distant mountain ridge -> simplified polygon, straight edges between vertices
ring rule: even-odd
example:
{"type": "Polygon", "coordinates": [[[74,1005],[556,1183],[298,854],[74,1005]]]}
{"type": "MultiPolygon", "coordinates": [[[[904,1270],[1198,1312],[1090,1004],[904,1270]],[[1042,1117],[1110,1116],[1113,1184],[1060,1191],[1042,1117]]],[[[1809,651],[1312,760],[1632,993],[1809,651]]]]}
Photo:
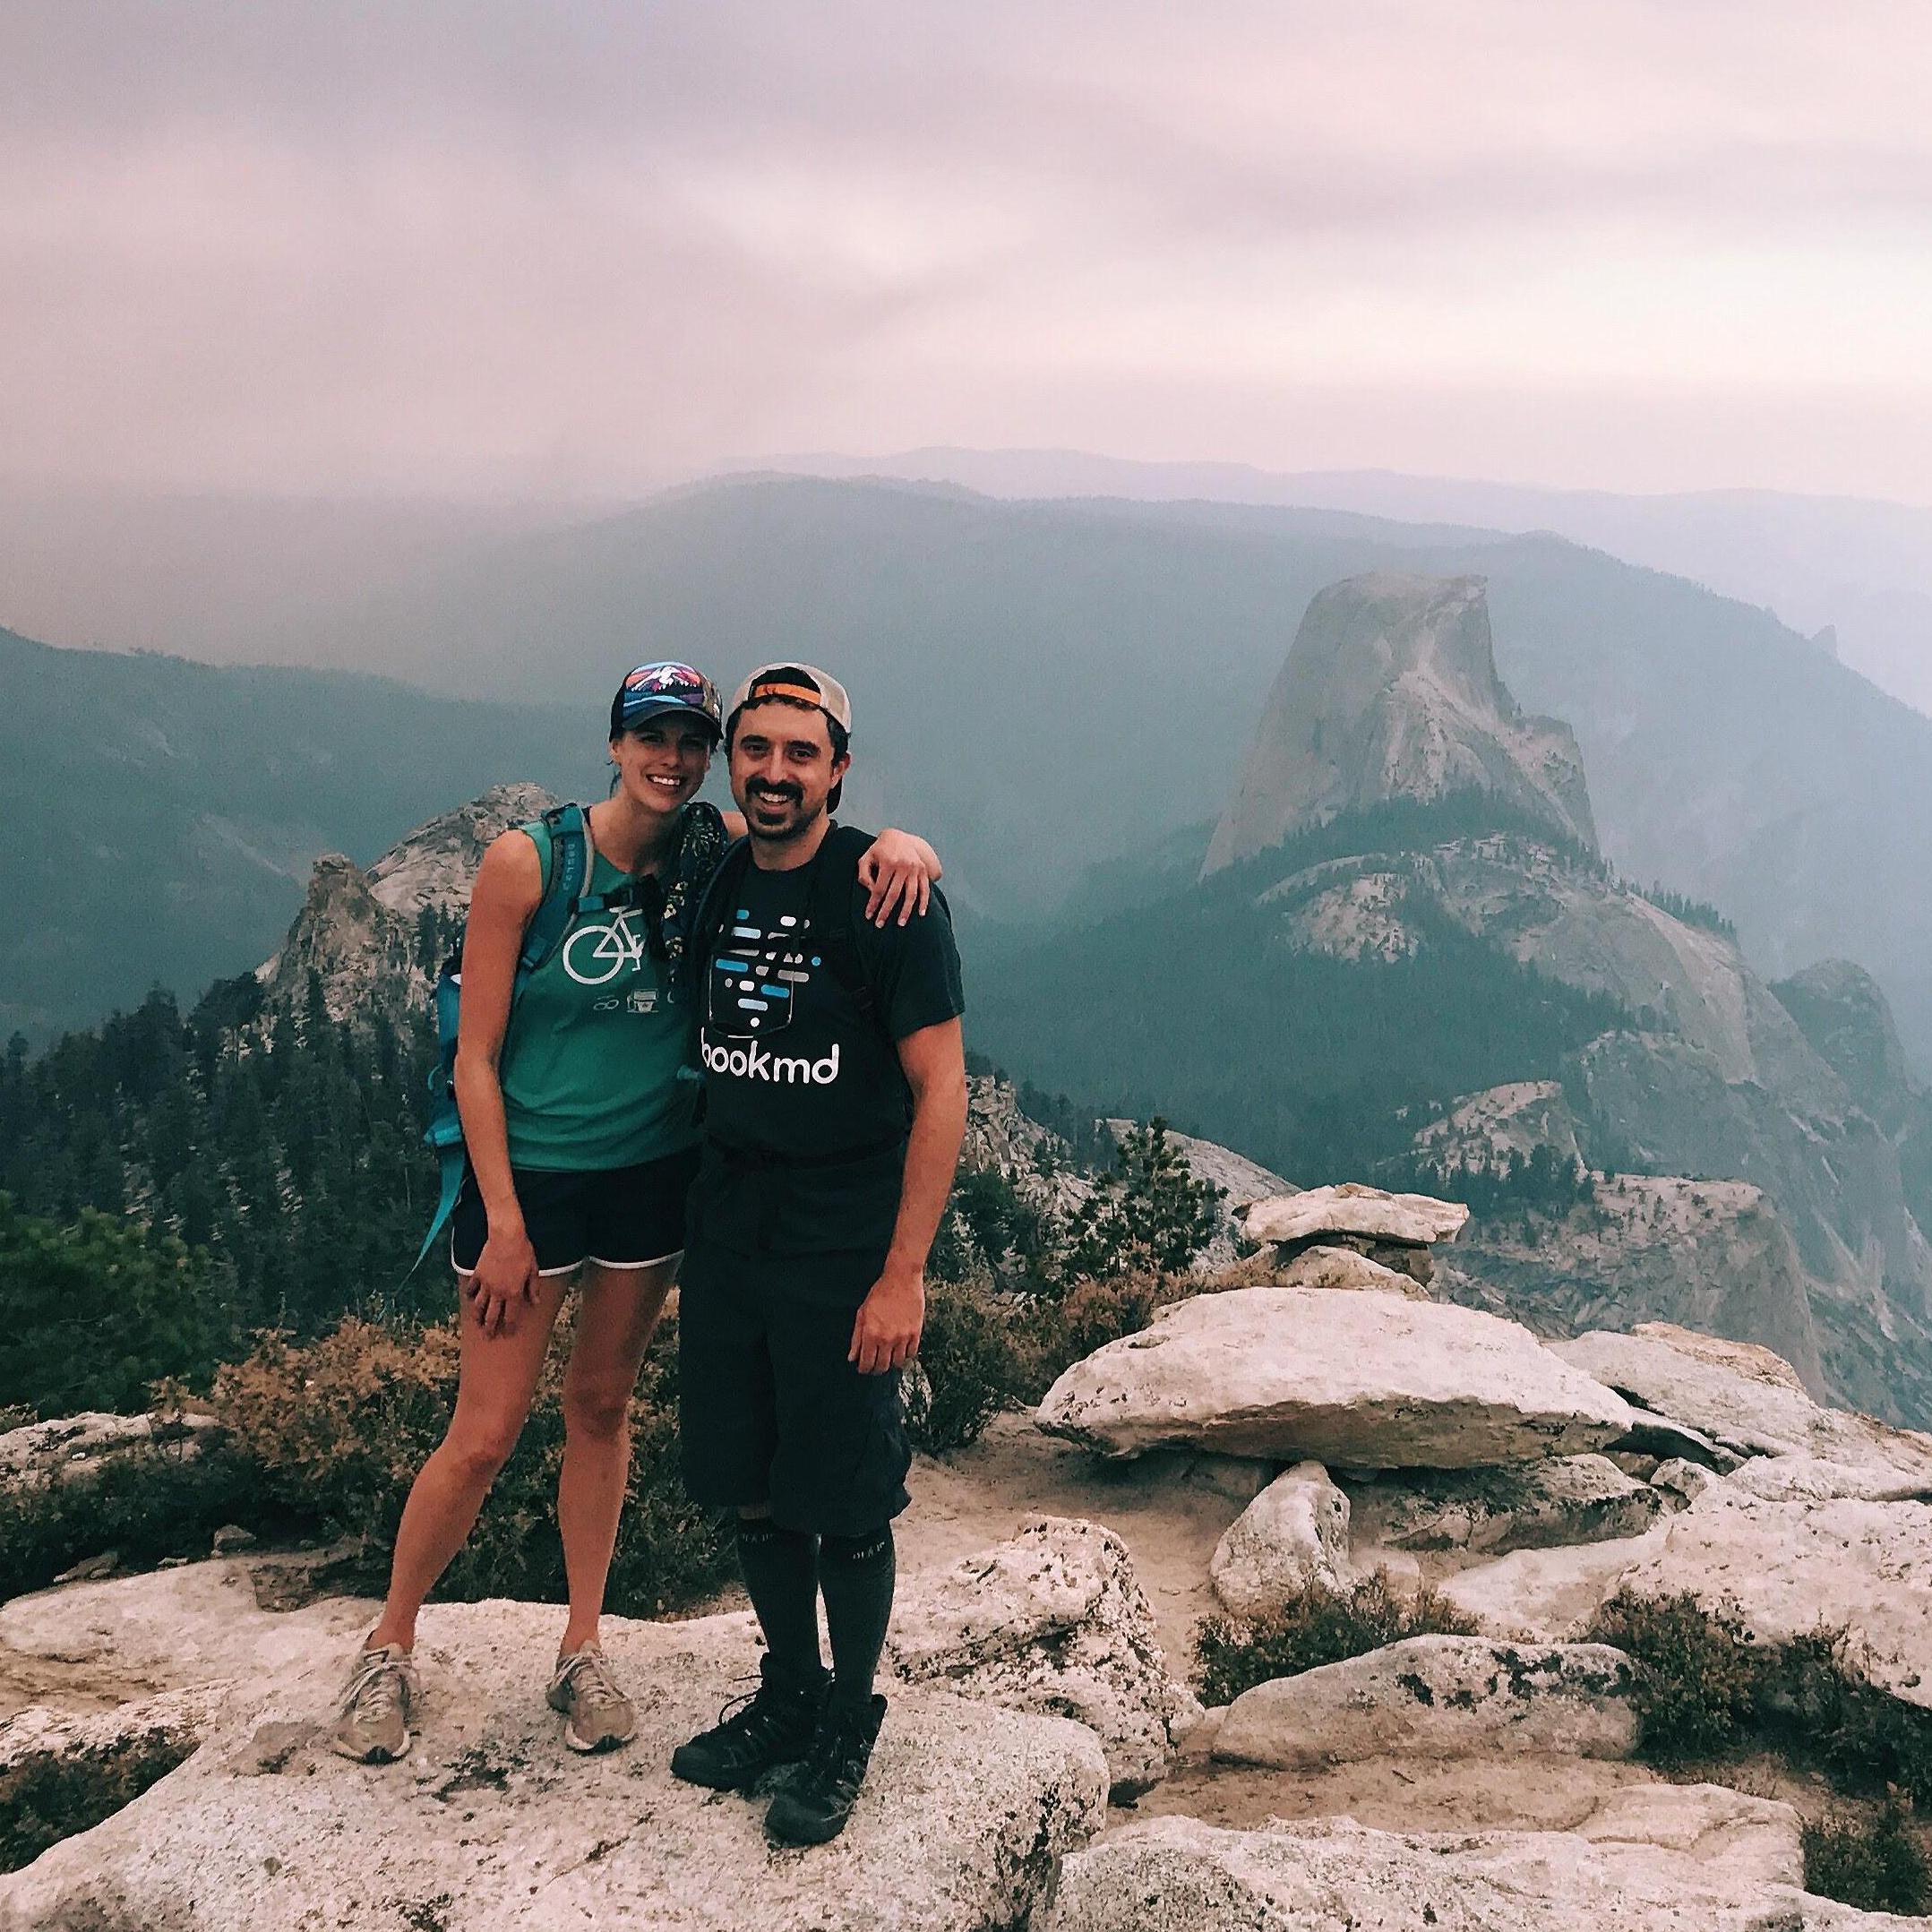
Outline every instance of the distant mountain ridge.
{"type": "Polygon", "coordinates": [[[1545,531],[1773,609],[1825,652],[1837,653],[1886,691],[1932,714],[1932,507],[1884,500],[1745,488],[1642,494],[1414,475],[1383,469],[1286,471],[1233,462],[1134,460],[1072,451],[928,448],[872,459],[817,454],[781,459],[774,468],[817,476],[941,479],[1004,498],[1118,496],[1157,502],[1190,500],[1324,509],[1421,522],[1449,522],[1505,534],[1545,531]]]}
{"type": "MultiPolygon", "coordinates": [[[[1932,1191],[1910,1163],[1919,1093],[1907,1081],[1883,997],[1868,977],[1812,974],[1809,1019],[1858,1081],[1851,1086],[1723,932],[1687,923],[1623,882],[1583,838],[1569,811],[1506,754],[1521,714],[1488,663],[1479,583],[1376,574],[1328,587],[1316,597],[1262,722],[1222,830],[1287,831],[1284,843],[1210,854],[1200,885],[995,963],[975,1019],[986,1048],[1036,1081],[1132,1104],[1155,1093],[1181,1125],[1235,1146],[1284,1172],[1371,1170],[1444,1159],[1450,1138],[1498,1132],[1601,1170],[1746,1185],[1736,1196],[1640,1193],[1647,1213],[1707,1233],[1759,1286],[1730,1294],[1726,1334],[1770,1342],[1864,1405],[1932,1400],[1932,1257],[1918,1216],[1932,1219],[1932,1191]],[[1894,1127],[1865,1111],[1890,1079],[1902,1113],[1894,1127]],[[1447,638],[1459,674],[1415,677],[1416,665],[1442,667],[1447,638]],[[1361,726],[1395,715],[1400,733],[1361,726]]],[[[1573,1311],[1617,1291],[1618,1255],[1627,1253],[1652,1301],[1673,1295],[1711,1318],[1698,1264],[1629,1218],[1605,1241],[1601,1205],[1543,1227],[1542,1277],[1589,1281],[1573,1311]]],[[[1534,1281],[1519,1249],[1492,1240],[1489,1276],[1474,1254],[1464,1267],[1478,1288],[1534,1281]]],[[[1582,769],[1568,769],[1565,799],[1584,797],[1582,769]]]]}
{"type": "Polygon", "coordinates": [[[498,779],[534,773],[558,786],[596,771],[598,723],[537,706],[503,707],[440,695],[356,674],[210,666],[169,657],[56,649],[0,631],[0,803],[8,832],[0,848],[0,1041],[18,1029],[37,1041],[138,1001],[156,982],[191,997],[214,979],[245,970],[273,946],[304,897],[313,861],[328,851],[370,857],[433,811],[498,779]]]}
{"type": "MultiPolygon", "coordinates": [[[[843,672],[859,706],[854,816],[916,826],[942,846],[957,910],[1006,925],[1051,914],[1092,864],[1139,857],[1224,808],[1253,721],[1310,598],[1327,582],[1380,569],[1486,579],[1498,671],[1528,711],[1569,721],[1590,773],[1592,811],[1603,849],[1624,873],[1722,906],[1759,969],[1777,976],[1850,952],[1879,978],[1917,1065],[1932,1058],[1932,722],[1895,703],[1765,612],[1554,538],[1402,524],[1337,511],[1207,503],[1001,502],[947,488],[771,478],[686,490],[618,518],[478,548],[337,613],[327,655],[382,661],[397,674],[511,705],[581,707],[588,778],[597,718],[617,672],[646,654],[690,656],[726,683],[760,660],[799,655],[843,672]]],[[[569,725],[552,719],[500,761],[478,757],[365,831],[325,821],[296,829],[279,854],[264,843],[290,815],[289,790],[237,812],[225,774],[204,804],[203,844],[229,838],[269,856],[273,910],[228,957],[159,945],[148,969],[185,988],[257,958],[298,897],[308,860],[331,848],[362,859],[451,799],[514,777],[574,790],[552,767],[569,725]]],[[[25,733],[0,732],[39,829],[73,794],[94,719],[84,708],[25,733]]],[[[24,950],[0,950],[0,1001],[99,1012],[134,975],[107,975],[91,941],[29,981],[24,950]]],[[[408,773],[374,706],[332,719],[339,756],[356,764],[357,730],[391,745],[382,765],[408,773]]],[[[429,704],[415,711],[420,742],[450,749],[429,704]]],[[[100,654],[109,676],[133,662],[100,654]]],[[[174,914],[149,920],[165,940],[174,914]]],[[[232,913],[200,925],[217,938],[232,913]]]]}

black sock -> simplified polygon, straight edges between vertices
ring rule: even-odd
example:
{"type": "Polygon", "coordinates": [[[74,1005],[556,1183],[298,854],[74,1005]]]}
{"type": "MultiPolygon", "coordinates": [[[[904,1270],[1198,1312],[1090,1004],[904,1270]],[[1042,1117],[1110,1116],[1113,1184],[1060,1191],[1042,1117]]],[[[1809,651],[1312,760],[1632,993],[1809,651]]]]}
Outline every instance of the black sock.
{"type": "Polygon", "coordinates": [[[833,1659],[835,1702],[848,1709],[870,1710],[875,1676],[889,1627],[895,1592],[896,1563],[893,1533],[889,1524],[876,1532],[859,1537],[822,1536],[820,1541],[818,1576],[825,1604],[833,1659]]]}
{"type": "Polygon", "coordinates": [[[767,1518],[740,1518],[737,1533],[737,1550],[743,1579],[768,1644],[770,1675],[782,1684],[799,1688],[817,1686],[823,1679],[817,1619],[817,1586],[814,1541],[811,1536],[782,1528],[767,1518]]]}

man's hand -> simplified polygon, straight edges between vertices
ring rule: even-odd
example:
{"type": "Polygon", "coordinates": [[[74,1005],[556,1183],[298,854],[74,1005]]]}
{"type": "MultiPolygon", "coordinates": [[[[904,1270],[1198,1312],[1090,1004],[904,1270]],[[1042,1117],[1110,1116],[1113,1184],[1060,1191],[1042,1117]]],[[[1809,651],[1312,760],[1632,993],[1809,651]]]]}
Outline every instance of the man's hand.
{"type": "Polygon", "coordinates": [[[494,1337],[512,1334],[522,1311],[533,1304],[538,1273],[535,1251],[524,1230],[489,1233],[475,1271],[461,1285],[474,1318],[486,1336],[494,1337]]]}
{"type": "Polygon", "coordinates": [[[881,1374],[901,1368],[917,1352],[923,1324],[924,1297],[922,1273],[898,1271],[889,1267],[872,1288],[858,1310],[847,1358],[864,1374],[881,1374]]]}

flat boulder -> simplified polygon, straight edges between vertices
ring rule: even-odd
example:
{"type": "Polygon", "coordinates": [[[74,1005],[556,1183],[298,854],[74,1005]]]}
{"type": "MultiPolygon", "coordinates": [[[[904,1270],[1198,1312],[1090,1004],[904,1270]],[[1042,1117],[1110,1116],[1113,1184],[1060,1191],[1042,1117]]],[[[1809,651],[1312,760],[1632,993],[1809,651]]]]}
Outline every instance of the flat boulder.
{"type": "Polygon", "coordinates": [[[1578,1546],[1516,1551],[1459,1572],[1437,1585],[1439,1595],[1490,1636],[1522,1642],[1561,1643],[1577,1635],[1635,1569],[1661,1550],[1667,1530],[1661,1522],[1639,1536],[1578,1546]]]}
{"type": "Polygon", "coordinates": [[[1788,1363],[1759,1345],[1723,1342],[1661,1323],[1651,1323],[1626,1335],[1599,1330],[1549,1345],[1555,1353],[1643,1407],[1697,1431],[1725,1449],[1744,1456],[1802,1454],[1852,1465],[1882,1467],[1932,1481],[1932,1436],[1821,1404],[1807,1393],[1788,1363]]]}
{"type": "Polygon", "coordinates": [[[1070,1716],[1097,1734],[1106,1756],[1111,1792],[1117,1801],[1139,1794],[1165,1774],[1172,1744],[1198,1719],[1201,1707],[1186,1687],[1170,1679],[1150,1607],[1134,1576],[1127,1548],[1115,1533],[1089,1521],[1041,1516],[1026,1522],[1015,1538],[964,1559],[940,1576],[908,1587],[896,1608],[888,1650],[889,1667],[906,1683],[939,1685],[957,1694],[1013,1709],[1070,1716]]]}
{"type": "MultiPolygon", "coordinates": [[[[1347,1817],[1271,1822],[1260,1830],[1234,1830],[1176,1815],[1132,1823],[1068,1859],[1052,1906],[1034,1919],[1034,1932],[1905,1932],[1925,1921],[1859,1911],[1804,1893],[1795,1883],[1758,1876],[1771,1819],[1740,1833],[1742,1807],[1769,1808],[1771,1801],[1739,1797],[1714,1802],[1695,1786],[1684,1790],[1682,1807],[1714,1822],[1684,1845],[1551,1832],[1402,1833],[1371,1830],[1347,1817]],[[1748,1857],[1727,1856],[1737,1842],[1756,1839],[1748,1857]]],[[[1781,1805],[1780,1834],[1795,1840],[1797,1820],[1781,1805]]],[[[1673,1801],[1660,1797],[1652,1807],[1661,1822],[1673,1801]]]]}
{"type": "Polygon", "coordinates": [[[1315,1240],[1325,1234],[1341,1234],[1417,1246],[1453,1240],[1471,1216],[1468,1206],[1419,1194],[1394,1193],[1351,1181],[1255,1201],[1245,1212],[1242,1229],[1250,1241],[1293,1243],[1315,1240]]]}
{"type": "Polygon", "coordinates": [[[1851,1499],[1873,1501],[1932,1501],[1932,1474],[1902,1471],[1886,1466],[1848,1464],[1802,1453],[1754,1457],[1742,1464],[1728,1480],[1734,1491],[1765,1501],[1851,1499]]]}
{"type": "Polygon", "coordinates": [[[1457,1550],[1499,1555],[1516,1550],[1553,1547],[1625,1538],[1641,1533],[1662,1511],[1663,1498],[1655,1488],[1626,1473],[1600,1454],[1482,1469],[1406,1473],[1350,1488],[1356,1530],[1361,1540],[1404,1550],[1457,1550]]]}
{"type": "Polygon", "coordinates": [[[1478,1637],[1435,1635],[1406,1639],[1357,1657],[1258,1685],[1233,1700],[1214,1739],[1215,1759],[1297,1771],[1392,1755],[1438,1758],[1531,1752],[1610,1759],[1628,1757],[1637,1740],[1637,1720],[1630,1698],[1635,1672],[1622,1652],[1600,1644],[1518,1646],[1478,1637]]]}
{"type": "Polygon", "coordinates": [[[1163,1310],[1149,1328],[1111,1344],[1066,1370],[1036,1411],[1037,1426],[1111,1456],[1132,1456],[1164,1444],[1190,1444],[1222,1453],[1364,1469],[1468,1467],[1590,1452],[1625,1434],[1631,1421],[1628,1405],[1591,1377],[1562,1362],[1518,1324],[1475,1309],[1378,1294],[1334,1294],[1318,1290],[1262,1286],[1196,1297],[1163,1310]]]}
{"type": "Polygon", "coordinates": [[[1217,1598],[1235,1615],[1249,1619],[1267,1615],[1311,1584],[1339,1593],[1344,1588],[1349,1564],[1350,1503],[1318,1463],[1299,1464],[1268,1485],[1222,1536],[1210,1562],[1210,1576],[1217,1598]]]}
{"type": "Polygon", "coordinates": [[[1050,1887],[1061,1857],[1102,1822],[1108,1772],[1091,1731],[1060,1718],[994,1708],[923,1686],[895,1690],[865,1789],[845,1835],[809,1855],[774,1849],[764,1837],[762,1800],[683,1785],[667,1771],[673,1747],[709,1724],[758,1666],[753,1626],[741,1615],[660,1624],[607,1619],[605,1647],[639,1705],[639,1736],[623,1750],[588,1758],[568,1751],[541,1694],[557,1631],[555,1607],[497,1601],[429,1608],[416,1651],[426,1685],[420,1736],[401,1765],[371,1769],[331,1756],[318,1737],[348,1659],[332,1646],[251,1690],[234,1687],[193,1756],[116,1813],[0,1880],[0,1929],[138,1926],[147,1932],[239,1932],[353,1922],[369,1932],[420,1932],[425,1926],[530,1932],[623,1924],[715,1932],[787,1932],[837,1925],[883,1932],[962,1932],[1023,1921],[1050,1887]]]}
{"type": "Polygon", "coordinates": [[[1872,1681],[1906,1703],[1932,1708],[1932,1504],[1842,1499],[1768,1502],[1736,1492],[1727,1482],[1664,1525],[1660,1545],[1622,1577],[1622,1587],[1639,1595],[1693,1594],[1710,1610],[1733,1606],[1759,1640],[1790,1638],[1825,1627],[1849,1631],[1855,1662],[1872,1681]]]}
{"type": "Polygon", "coordinates": [[[1361,1292],[1391,1293],[1416,1300],[1430,1300],[1428,1289],[1410,1274],[1391,1267],[1350,1247],[1318,1245],[1304,1249],[1282,1266],[1274,1281],[1280,1285],[1338,1292],[1361,1292]]]}

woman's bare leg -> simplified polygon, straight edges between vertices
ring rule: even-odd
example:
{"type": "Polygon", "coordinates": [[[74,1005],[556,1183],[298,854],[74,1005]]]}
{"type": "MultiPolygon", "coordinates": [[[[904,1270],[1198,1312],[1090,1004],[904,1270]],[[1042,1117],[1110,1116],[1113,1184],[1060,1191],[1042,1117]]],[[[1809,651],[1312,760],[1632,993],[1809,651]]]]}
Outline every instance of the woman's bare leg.
{"type": "Polygon", "coordinates": [[[566,1438],[559,1486],[558,1515],[570,1599],[569,1620],[559,1651],[566,1656],[595,1640],[628,1480],[631,1445],[629,1406],[642,1361],[676,1273],[674,1258],[645,1268],[617,1269],[585,1264],[572,1350],[562,1388],[566,1438]]]}
{"type": "Polygon", "coordinates": [[[568,1275],[537,1278],[532,1301],[510,1332],[488,1336],[466,1310],[459,1323],[460,1364],[458,1398],[449,1430],[415,1481],[399,1524],[384,1612],[366,1643],[372,1648],[394,1644],[413,1651],[417,1614],[426,1595],[467,1539],[492,1483],[511,1452],[528,1413],[555,1321],[571,1279],[568,1275]]]}

